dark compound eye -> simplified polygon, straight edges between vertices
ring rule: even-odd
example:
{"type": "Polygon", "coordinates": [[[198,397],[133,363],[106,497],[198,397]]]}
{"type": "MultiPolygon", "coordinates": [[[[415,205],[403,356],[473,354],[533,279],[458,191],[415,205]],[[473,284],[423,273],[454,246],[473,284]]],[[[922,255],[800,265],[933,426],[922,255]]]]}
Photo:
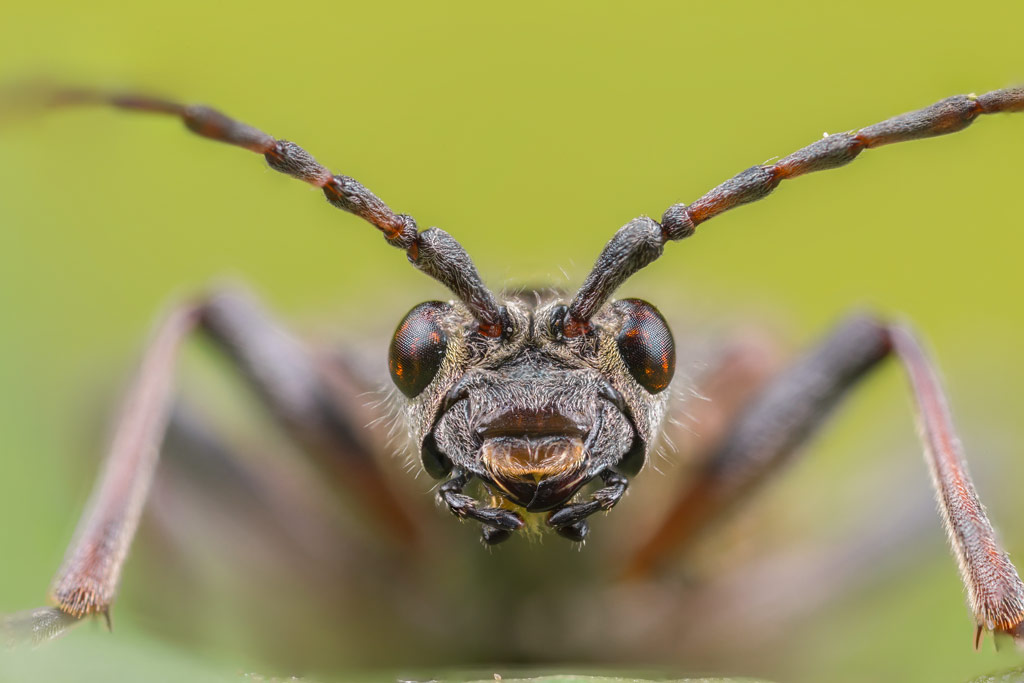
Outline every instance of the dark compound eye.
{"type": "Polygon", "coordinates": [[[674,374],[675,366],[675,355],[674,342],[666,321],[655,307],[641,299],[624,299],[616,302],[615,307],[624,314],[624,323],[616,339],[620,355],[633,378],[650,393],[656,394],[667,388],[674,374]]]}
{"type": "Polygon", "coordinates": [[[411,310],[398,326],[392,340],[389,351],[389,368],[391,377],[395,385],[409,398],[415,398],[427,387],[436,375],[444,358],[447,345],[446,335],[439,322],[439,317],[449,309],[449,305],[435,300],[418,305],[411,310]]]}

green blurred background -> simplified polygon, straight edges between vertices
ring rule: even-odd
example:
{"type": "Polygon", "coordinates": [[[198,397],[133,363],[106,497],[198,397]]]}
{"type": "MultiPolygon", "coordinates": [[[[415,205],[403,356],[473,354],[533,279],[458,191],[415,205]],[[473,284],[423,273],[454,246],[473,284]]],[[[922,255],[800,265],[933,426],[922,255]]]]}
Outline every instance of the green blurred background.
{"type": "MultiPolygon", "coordinates": [[[[127,87],[211,103],[277,136],[298,141],[334,170],[356,177],[423,226],[439,225],[463,241],[489,284],[580,281],[611,232],[633,217],[691,199],[743,168],[789,152],[829,132],[859,127],[951,95],[1024,83],[1023,3],[736,3],[327,3],[223,5],[190,0],[169,4],[9,3],[0,26],[0,79],[44,75],[91,85],[127,87]]],[[[0,173],[0,613],[40,603],[88,491],[101,439],[99,399],[114,395],[159,308],[225,274],[245,279],[285,316],[321,325],[335,318],[344,335],[389,328],[414,302],[446,294],[413,269],[371,227],[328,206],[317,192],[272,173],[254,156],[188,136],[171,120],[80,109],[2,128],[0,173]]],[[[1024,383],[1022,290],[1024,116],[984,117],[966,133],[869,152],[848,168],[787,182],[770,200],[719,217],[632,281],[627,292],[702,317],[755,315],[775,322],[794,343],[808,343],[845,309],[861,305],[914,320],[940,361],[982,493],[1012,555],[1024,559],[1020,387],[1024,383]]],[[[927,551],[893,577],[814,616],[764,674],[787,680],[958,680],[1019,662],[1015,653],[971,652],[971,621],[936,518],[927,551]]],[[[808,533],[829,533],[832,484],[898,454],[919,457],[901,376],[890,367],[855,399],[813,450],[760,504],[787,507],[808,533]]],[[[88,626],[46,650],[46,657],[0,663],[0,680],[58,678],[60,665],[95,673],[97,680],[195,680],[244,667],[229,652],[195,652],[152,635],[128,594],[117,606],[118,630],[112,638],[88,626]]],[[[914,486],[927,488],[925,466],[918,461],[914,486]]]]}

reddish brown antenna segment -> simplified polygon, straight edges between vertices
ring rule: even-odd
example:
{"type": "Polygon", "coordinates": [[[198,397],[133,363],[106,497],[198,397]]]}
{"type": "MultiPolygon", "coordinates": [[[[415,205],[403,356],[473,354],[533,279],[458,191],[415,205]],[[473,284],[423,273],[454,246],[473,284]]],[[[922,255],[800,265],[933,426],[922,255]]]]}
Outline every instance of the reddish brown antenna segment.
{"type": "Polygon", "coordinates": [[[436,228],[420,232],[412,216],[396,213],[374,193],[351,177],[334,174],[300,146],[288,140],[280,140],[205,105],[186,105],[164,99],[135,94],[114,94],[84,89],[49,89],[35,93],[35,98],[51,106],[102,104],[130,110],[179,116],[189,130],[203,137],[241,147],[262,155],[271,168],[321,189],[329,203],[370,223],[380,230],[389,244],[404,250],[414,266],[443,284],[465,303],[478,322],[481,335],[496,337],[502,334],[503,326],[497,300],[484,284],[465,249],[451,236],[436,228]]]}
{"type": "Polygon", "coordinates": [[[637,219],[618,231],[606,247],[570,305],[565,327],[567,336],[576,336],[589,330],[588,322],[619,286],[635,272],[651,263],[660,256],[664,244],[691,236],[699,225],[730,209],[765,198],[784,180],[813,172],[837,168],[850,163],[865,149],[884,145],[954,133],[967,127],[981,114],[1024,111],[1024,86],[993,91],[980,96],[962,95],[950,97],[928,107],[894,117],[851,133],[829,135],[783,158],[773,165],[752,166],[712,189],[689,205],[675,204],[664,212],[661,225],[646,217],[637,219]],[[647,231],[640,225],[645,221],[657,228],[647,231]]]}

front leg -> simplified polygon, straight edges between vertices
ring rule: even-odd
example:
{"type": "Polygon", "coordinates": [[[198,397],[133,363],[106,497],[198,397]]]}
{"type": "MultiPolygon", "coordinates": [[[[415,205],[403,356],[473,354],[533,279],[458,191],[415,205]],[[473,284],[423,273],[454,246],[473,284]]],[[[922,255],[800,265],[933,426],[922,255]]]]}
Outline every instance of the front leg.
{"type": "Polygon", "coordinates": [[[743,501],[797,452],[852,387],[890,355],[898,358],[907,373],[917,408],[919,427],[936,494],[977,626],[975,645],[985,629],[1024,639],[1024,584],[998,541],[971,481],[937,373],[915,336],[905,327],[886,324],[864,315],[846,319],[822,344],[802,358],[750,402],[735,425],[672,508],[664,523],[639,549],[628,564],[627,576],[644,575],[673,551],[693,540],[698,533],[725,511],[743,501]]]}
{"type": "Polygon", "coordinates": [[[151,485],[170,414],[179,349],[192,332],[202,332],[222,349],[259,396],[284,430],[336,485],[371,510],[385,532],[406,545],[414,544],[418,531],[375,460],[372,448],[359,433],[360,424],[348,412],[336,377],[300,343],[273,320],[253,298],[237,291],[219,291],[195,302],[175,307],[159,324],[117,418],[112,443],[88,505],[52,585],[51,595],[57,609],[37,610],[0,621],[0,634],[6,639],[26,635],[33,640],[53,637],[76,621],[93,613],[107,616],[151,485]]]}

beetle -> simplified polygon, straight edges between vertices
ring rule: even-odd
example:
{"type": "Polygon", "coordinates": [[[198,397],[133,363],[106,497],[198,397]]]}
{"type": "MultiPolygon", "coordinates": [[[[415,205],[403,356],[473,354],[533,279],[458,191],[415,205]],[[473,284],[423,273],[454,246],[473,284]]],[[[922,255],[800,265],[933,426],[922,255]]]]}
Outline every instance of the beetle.
{"type": "MultiPolygon", "coordinates": [[[[658,220],[640,216],[616,232],[575,294],[526,292],[499,298],[487,288],[461,244],[439,228],[420,230],[413,218],[396,212],[357,180],[328,170],[296,143],[279,140],[208,107],[137,95],[66,89],[45,94],[47,106],[98,104],[180,117],[193,133],[262,154],[271,168],[320,188],[330,203],[369,222],[418,269],[447,287],[456,299],[418,304],[398,324],[387,355],[397,403],[424,472],[439,480],[437,501],[457,517],[479,523],[484,544],[498,545],[524,529],[549,531],[577,544],[589,535],[591,516],[614,508],[649,458],[669,406],[667,390],[675,373],[675,342],[658,308],[640,299],[613,300],[614,291],[634,273],[659,258],[668,243],[694,236],[699,225],[729,209],[767,197],[783,179],[844,166],[868,148],[960,131],[980,115],[1024,110],[1024,88],[1013,88],[957,97],[850,132],[830,135],[775,162],[749,168],[690,203],[671,205],[658,220]]],[[[38,611],[9,621],[53,634],[91,614],[108,615],[172,414],[172,379],[177,349],[188,335],[199,329],[231,358],[300,448],[341,481],[398,537],[413,538],[416,526],[351,418],[354,389],[290,338],[253,299],[234,291],[218,291],[174,308],[158,326],[125,404],[103,473],[53,586],[56,609],[38,611]]],[[[1024,586],[996,538],[971,484],[936,371],[910,328],[860,314],[843,321],[823,342],[754,392],[673,505],[670,516],[623,566],[626,575],[643,574],[754,490],[791,457],[851,388],[887,358],[897,357],[909,376],[938,498],[976,622],[975,644],[986,630],[1021,638],[1024,586]]]]}

